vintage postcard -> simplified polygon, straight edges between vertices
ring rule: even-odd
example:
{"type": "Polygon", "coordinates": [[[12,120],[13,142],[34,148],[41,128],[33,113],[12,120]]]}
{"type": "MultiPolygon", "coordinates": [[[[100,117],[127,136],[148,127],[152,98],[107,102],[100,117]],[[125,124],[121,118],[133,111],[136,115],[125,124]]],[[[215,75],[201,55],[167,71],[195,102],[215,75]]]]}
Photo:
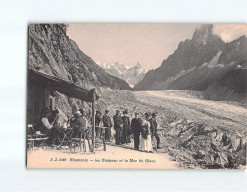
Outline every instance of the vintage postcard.
{"type": "Polygon", "coordinates": [[[241,24],[61,24],[44,24],[29,24],[28,31],[27,99],[26,154],[28,168],[65,168],[122,169],[246,169],[247,125],[247,24],[241,24]]]}

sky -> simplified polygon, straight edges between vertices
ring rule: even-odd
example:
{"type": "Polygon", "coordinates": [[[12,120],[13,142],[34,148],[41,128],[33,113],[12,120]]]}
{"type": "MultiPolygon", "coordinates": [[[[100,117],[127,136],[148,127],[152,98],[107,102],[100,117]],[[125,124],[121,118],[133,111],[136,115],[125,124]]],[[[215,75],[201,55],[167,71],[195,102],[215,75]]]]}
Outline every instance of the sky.
{"type": "MultiPolygon", "coordinates": [[[[117,62],[132,66],[139,62],[144,69],[154,69],[160,66],[163,60],[165,59],[174,52],[180,42],[188,38],[191,39],[196,28],[201,26],[201,24],[70,24],[68,30],[67,35],[78,44],[79,48],[87,55],[91,57],[96,62],[100,62],[113,63],[117,62]]],[[[224,41],[228,42],[244,34],[247,34],[247,25],[234,25],[218,24],[214,26],[214,33],[220,35],[224,41]]]]}

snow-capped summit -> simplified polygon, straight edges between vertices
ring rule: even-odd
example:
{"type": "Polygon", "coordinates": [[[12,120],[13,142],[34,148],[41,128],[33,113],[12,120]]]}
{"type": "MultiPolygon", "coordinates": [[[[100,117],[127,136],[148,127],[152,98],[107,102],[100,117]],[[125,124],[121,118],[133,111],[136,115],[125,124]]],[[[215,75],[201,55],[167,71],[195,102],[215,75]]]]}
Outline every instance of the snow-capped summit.
{"type": "Polygon", "coordinates": [[[117,62],[113,63],[96,62],[101,67],[106,70],[106,72],[112,75],[122,79],[126,81],[131,87],[134,87],[144,76],[147,72],[149,70],[141,68],[141,66],[139,62],[134,66],[128,66],[117,62]]]}

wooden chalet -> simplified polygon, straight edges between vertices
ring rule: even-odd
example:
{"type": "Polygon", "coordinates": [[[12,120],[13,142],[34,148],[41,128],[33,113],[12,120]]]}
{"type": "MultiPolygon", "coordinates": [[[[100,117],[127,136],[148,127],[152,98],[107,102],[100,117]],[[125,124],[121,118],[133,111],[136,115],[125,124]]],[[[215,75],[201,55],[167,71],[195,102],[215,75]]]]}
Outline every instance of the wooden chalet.
{"type": "Polygon", "coordinates": [[[80,100],[92,103],[92,136],[93,146],[94,146],[95,126],[95,101],[100,97],[96,95],[95,89],[88,89],[84,87],[75,84],[75,83],[53,76],[35,70],[29,67],[27,78],[28,78],[27,99],[27,124],[37,124],[40,116],[41,111],[44,107],[48,107],[53,111],[55,102],[54,99],[57,98],[57,92],[59,92],[70,97],[73,97],[80,100]]]}

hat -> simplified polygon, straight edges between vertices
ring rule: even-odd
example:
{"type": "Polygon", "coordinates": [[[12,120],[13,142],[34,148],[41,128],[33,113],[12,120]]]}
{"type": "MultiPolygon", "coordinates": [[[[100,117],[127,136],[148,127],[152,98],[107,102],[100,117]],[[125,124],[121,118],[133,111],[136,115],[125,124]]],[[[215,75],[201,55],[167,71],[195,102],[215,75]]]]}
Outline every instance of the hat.
{"type": "Polygon", "coordinates": [[[82,108],[80,109],[79,110],[80,114],[83,115],[84,115],[86,111],[84,111],[86,110],[82,108]]]}
{"type": "Polygon", "coordinates": [[[139,115],[139,113],[137,112],[135,112],[135,115],[139,115]]]}
{"type": "Polygon", "coordinates": [[[118,110],[116,110],[116,113],[120,113],[120,111],[118,110]]]}
{"type": "Polygon", "coordinates": [[[152,113],[152,116],[157,116],[157,113],[152,113]]]}
{"type": "Polygon", "coordinates": [[[123,112],[123,114],[127,114],[128,113],[125,109],[123,112]]]}
{"type": "Polygon", "coordinates": [[[151,113],[150,112],[146,112],[145,114],[146,118],[147,116],[151,116],[151,113]]]}
{"type": "Polygon", "coordinates": [[[105,113],[109,113],[109,109],[108,111],[106,108],[105,113]]]}
{"type": "Polygon", "coordinates": [[[79,111],[77,111],[73,114],[77,117],[81,116],[81,112],[79,111]]]}

